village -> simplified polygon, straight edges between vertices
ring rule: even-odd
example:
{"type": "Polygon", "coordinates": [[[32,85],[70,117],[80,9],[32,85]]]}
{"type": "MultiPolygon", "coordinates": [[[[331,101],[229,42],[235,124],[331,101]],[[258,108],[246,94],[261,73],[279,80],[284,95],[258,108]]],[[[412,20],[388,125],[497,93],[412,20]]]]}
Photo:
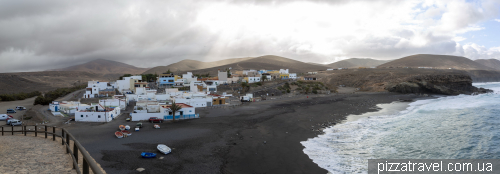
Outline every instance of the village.
{"type": "Polygon", "coordinates": [[[297,77],[297,73],[290,73],[289,69],[271,70],[250,70],[230,72],[232,71],[219,71],[216,77],[208,77],[198,78],[190,72],[183,74],[164,73],[157,76],[155,80],[151,80],[143,79],[143,75],[131,75],[112,82],[94,81],[89,81],[81,98],[76,101],[52,101],[49,106],[50,113],[55,116],[71,117],[71,120],[78,122],[110,122],[119,117],[124,115],[130,121],[147,121],[151,118],[158,118],[162,121],[167,121],[200,118],[200,115],[196,113],[196,108],[202,108],[218,106],[232,106],[240,104],[243,102],[253,102],[264,100],[268,97],[283,95],[281,91],[275,89],[271,89],[272,92],[263,92],[261,91],[250,93],[241,86],[246,86],[265,83],[278,82],[285,83],[299,80],[308,81],[315,81],[318,79],[314,75],[318,72],[308,72],[305,76],[297,77]],[[133,112],[127,113],[121,113],[128,107],[133,108],[133,112]],[[171,106],[176,105],[180,107],[173,114],[171,106]],[[222,92],[217,88],[230,89],[222,92]]]}

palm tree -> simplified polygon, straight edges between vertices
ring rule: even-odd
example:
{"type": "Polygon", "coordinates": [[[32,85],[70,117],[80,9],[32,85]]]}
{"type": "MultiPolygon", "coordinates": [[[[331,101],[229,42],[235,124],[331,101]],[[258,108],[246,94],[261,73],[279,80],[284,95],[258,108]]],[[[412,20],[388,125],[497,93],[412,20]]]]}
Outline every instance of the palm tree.
{"type": "Polygon", "coordinates": [[[176,104],[174,101],[170,107],[171,112],[172,110],[173,118],[174,123],[175,121],[175,113],[181,109],[182,109],[182,106],[180,105],[176,105],[176,104]]]}

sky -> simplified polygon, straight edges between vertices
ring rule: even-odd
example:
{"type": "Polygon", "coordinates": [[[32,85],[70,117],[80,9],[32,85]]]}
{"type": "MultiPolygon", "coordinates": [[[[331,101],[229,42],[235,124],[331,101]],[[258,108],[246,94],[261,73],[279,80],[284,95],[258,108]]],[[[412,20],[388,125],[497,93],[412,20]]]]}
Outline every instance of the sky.
{"type": "Polygon", "coordinates": [[[140,67],[151,67],[170,64],[186,59],[205,61],[212,61],[230,58],[277,55],[305,62],[330,63],[349,58],[371,58],[385,60],[394,59],[416,54],[438,54],[463,56],[474,60],[479,59],[500,58],[500,0],[441,0],[325,0],[303,1],[284,0],[280,1],[256,0],[206,0],[202,1],[186,0],[156,0],[142,1],[122,0],[96,1],[92,0],[80,1],[54,0],[0,0],[0,72],[14,72],[37,71],[67,67],[97,59],[105,59],[118,61],[140,67]]]}

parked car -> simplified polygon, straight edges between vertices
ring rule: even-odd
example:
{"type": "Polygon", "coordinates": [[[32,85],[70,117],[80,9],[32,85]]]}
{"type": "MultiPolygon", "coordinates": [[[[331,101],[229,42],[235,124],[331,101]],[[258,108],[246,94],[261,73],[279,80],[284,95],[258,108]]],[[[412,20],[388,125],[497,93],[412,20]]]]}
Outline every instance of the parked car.
{"type": "Polygon", "coordinates": [[[14,120],[10,122],[10,124],[11,126],[22,125],[22,121],[16,120],[14,120]]]}
{"type": "Polygon", "coordinates": [[[142,122],[140,122],[136,124],[137,129],[138,128],[142,128],[142,122]]]}
{"type": "Polygon", "coordinates": [[[27,109],[23,106],[18,106],[17,105],[16,110],[25,110],[27,109]]]}
{"type": "Polygon", "coordinates": [[[163,120],[163,119],[156,117],[150,117],[149,120],[151,123],[157,122],[161,123],[163,120]]]}
{"type": "Polygon", "coordinates": [[[0,120],[9,120],[7,119],[12,118],[12,116],[5,114],[0,114],[0,120]]]}
{"type": "Polygon", "coordinates": [[[17,112],[13,109],[7,109],[7,113],[15,113],[17,112]]]}
{"type": "Polygon", "coordinates": [[[11,118],[13,119],[8,119],[6,122],[7,125],[9,125],[14,121],[21,121],[16,119],[11,118]]]}

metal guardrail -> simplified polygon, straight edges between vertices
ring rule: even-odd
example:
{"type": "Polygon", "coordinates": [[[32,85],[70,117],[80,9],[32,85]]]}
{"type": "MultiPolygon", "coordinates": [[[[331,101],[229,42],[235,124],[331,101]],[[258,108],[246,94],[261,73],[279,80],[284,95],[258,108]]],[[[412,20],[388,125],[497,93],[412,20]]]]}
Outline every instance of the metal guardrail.
{"type": "Polygon", "coordinates": [[[39,126],[21,126],[21,130],[14,130],[14,126],[7,126],[12,128],[9,130],[5,130],[6,126],[1,126],[1,133],[3,137],[5,133],[11,133],[13,136],[15,132],[20,132],[26,136],[28,132],[34,132],[36,138],[38,135],[38,133],[43,133],[47,139],[49,134],[53,135],[51,140],[56,141],[56,137],[61,137],[61,144],[66,146],[66,153],[70,154],[73,160],[73,169],[75,169],[78,174],[89,174],[90,168],[94,174],[103,174],[102,170],[90,155],[81,144],[77,141],[73,135],[69,133],[66,129],[62,128],[57,128],[60,129],[61,135],[57,135],[56,126],[52,127],[52,131],[48,131],[49,126],[40,126],[44,127],[44,131],[38,131],[39,126]],[[82,169],[78,166],[79,164],[78,157],[79,152],[83,155],[82,165],[82,169]],[[73,141],[73,149],[70,148],[70,141],[73,141]],[[27,127],[34,127],[34,130],[28,130],[27,127]]]}

